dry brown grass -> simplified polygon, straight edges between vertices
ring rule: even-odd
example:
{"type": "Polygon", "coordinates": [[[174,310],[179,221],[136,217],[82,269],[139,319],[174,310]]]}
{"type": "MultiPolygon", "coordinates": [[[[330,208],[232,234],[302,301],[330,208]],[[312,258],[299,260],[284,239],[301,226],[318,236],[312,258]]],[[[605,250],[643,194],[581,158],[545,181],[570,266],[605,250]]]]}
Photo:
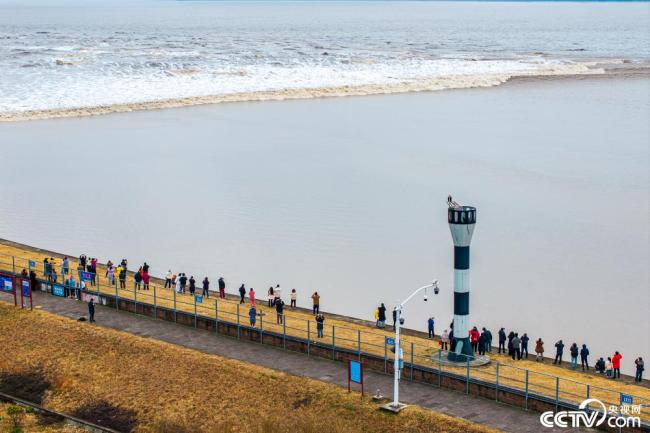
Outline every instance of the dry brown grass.
{"type": "MultiPolygon", "coordinates": [[[[45,422],[34,413],[26,412],[21,418],[22,433],[86,433],[86,430],[59,422],[52,424],[45,422]]],[[[10,432],[12,428],[12,423],[10,418],[7,414],[9,407],[16,406],[8,403],[0,403],[0,431],[5,432],[10,432]]]]}
{"type": "Polygon", "coordinates": [[[136,432],[176,433],[227,432],[275,433],[286,432],[322,433],[387,432],[488,432],[494,430],[442,414],[416,407],[409,408],[398,417],[378,411],[376,404],[368,399],[360,400],[358,393],[350,394],[337,386],[199,352],[121,332],[74,321],[40,311],[21,311],[0,302],[0,372],[18,373],[40,370],[50,384],[43,397],[44,406],[66,413],[80,413],[80,408],[92,407],[100,402],[122,412],[133,411],[137,420],[136,432]]]}

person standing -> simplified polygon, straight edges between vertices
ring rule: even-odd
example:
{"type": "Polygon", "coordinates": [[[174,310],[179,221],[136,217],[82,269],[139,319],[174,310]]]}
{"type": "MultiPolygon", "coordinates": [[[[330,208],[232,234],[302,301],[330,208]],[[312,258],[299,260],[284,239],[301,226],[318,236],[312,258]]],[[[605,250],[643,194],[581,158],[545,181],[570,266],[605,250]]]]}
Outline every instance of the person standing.
{"type": "Polygon", "coordinates": [[[171,270],[168,270],[167,274],[166,275],[164,288],[172,288],[172,278],[173,274],[171,270]]]}
{"type": "Polygon", "coordinates": [[[244,304],[245,303],[245,299],[246,293],[245,285],[242,283],[238,290],[239,291],[240,299],[240,304],[244,304]]]}
{"type": "Polygon", "coordinates": [[[121,268],[119,275],[120,287],[121,289],[125,289],[126,287],[126,275],[127,271],[126,268],[122,267],[121,268]]]}
{"type": "Polygon", "coordinates": [[[491,352],[492,348],[492,340],[493,338],[491,332],[484,327],[483,326],[482,330],[485,335],[486,340],[485,345],[486,343],[486,350],[487,352],[491,352]]]}
{"type": "Polygon", "coordinates": [[[292,289],[290,297],[291,302],[290,306],[292,307],[290,308],[296,308],[297,298],[297,293],[295,289],[296,288],[292,289]]]}
{"type": "Polygon", "coordinates": [[[378,314],[378,319],[377,317],[378,324],[378,328],[383,329],[385,328],[386,314],[386,308],[384,304],[385,303],[381,303],[377,310],[378,314]]]}
{"type": "Polygon", "coordinates": [[[65,256],[62,263],[62,270],[63,278],[69,274],[69,260],[67,256],[65,256]]]}
{"type": "Polygon", "coordinates": [[[579,352],[578,345],[574,342],[570,347],[571,366],[572,370],[577,368],[577,360],[579,352]]]}
{"type": "Polygon", "coordinates": [[[273,291],[274,297],[274,303],[281,299],[281,289],[279,284],[277,284],[273,291]]]}
{"type": "Polygon", "coordinates": [[[180,285],[181,293],[185,294],[184,293],[186,292],[187,280],[185,273],[181,273],[179,277],[180,283],[180,285]]]}
{"type": "Polygon", "coordinates": [[[583,344],[581,349],[580,351],[581,365],[582,371],[589,370],[588,361],[588,357],[590,353],[586,345],[587,344],[583,344]]]}
{"type": "Polygon", "coordinates": [[[613,374],[613,378],[616,379],[616,378],[620,378],[620,367],[622,356],[617,350],[612,358],[613,374]]]}
{"type": "Polygon", "coordinates": [[[196,287],[195,283],[197,283],[192,275],[189,280],[190,285],[189,286],[189,290],[191,295],[193,296],[195,295],[196,287]]]}
{"type": "Polygon", "coordinates": [[[95,322],[94,316],[95,314],[95,306],[93,298],[91,297],[88,303],[89,321],[91,323],[95,322]]]}
{"type": "Polygon", "coordinates": [[[527,360],[528,356],[528,346],[529,338],[525,332],[521,338],[521,357],[523,358],[525,352],[525,357],[527,360]]]}
{"type": "Polygon", "coordinates": [[[563,350],[565,346],[562,340],[560,340],[555,344],[556,352],[555,358],[553,364],[557,364],[561,365],[562,363],[563,350]]]}
{"type": "Polygon", "coordinates": [[[312,295],[311,297],[313,305],[313,314],[319,314],[320,310],[319,311],[320,300],[320,296],[316,290],[312,295]]]}
{"type": "Polygon", "coordinates": [[[251,287],[249,291],[249,300],[251,305],[254,306],[256,305],[256,294],[254,288],[251,287]]]}
{"type": "Polygon", "coordinates": [[[486,332],[482,332],[479,337],[478,342],[478,351],[479,355],[485,355],[486,351],[486,343],[487,339],[485,333],[486,332]]]}
{"type": "Polygon", "coordinates": [[[544,344],[543,340],[540,337],[536,342],[535,350],[536,356],[536,361],[540,361],[543,362],[544,344]]]}
{"type": "Polygon", "coordinates": [[[324,325],[324,321],[325,319],[323,315],[319,313],[316,315],[317,331],[317,337],[319,338],[323,338],[324,325]]]}
{"type": "Polygon", "coordinates": [[[640,383],[642,382],[642,377],[644,369],[644,362],[642,358],[643,357],[638,357],[635,361],[635,382],[640,383]]]}
{"type": "Polygon", "coordinates": [[[520,360],[521,358],[521,351],[520,346],[521,342],[519,336],[518,338],[518,333],[514,333],[514,335],[510,343],[512,349],[511,350],[511,356],[513,360],[520,360]]]}
{"type": "Polygon", "coordinates": [[[601,375],[605,373],[605,362],[603,358],[601,357],[596,361],[595,366],[595,370],[601,375]]]}
{"type": "Polygon", "coordinates": [[[107,267],[106,275],[108,279],[110,285],[115,285],[115,272],[116,272],[115,268],[111,263],[111,265],[107,267]]]}
{"type": "Polygon", "coordinates": [[[271,308],[274,304],[275,297],[273,288],[274,287],[270,286],[267,292],[267,299],[268,307],[271,308]]]}
{"type": "Polygon", "coordinates": [[[478,352],[478,342],[480,335],[478,330],[476,326],[475,326],[469,331],[470,341],[471,345],[474,353],[478,352]]]}
{"type": "Polygon", "coordinates": [[[256,320],[257,312],[254,304],[252,304],[250,309],[249,310],[249,316],[250,326],[255,327],[256,323],[256,320]]]}
{"type": "Polygon", "coordinates": [[[613,368],[612,359],[611,357],[608,357],[606,364],[606,376],[610,378],[612,377],[613,368]]]}
{"type": "Polygon", "coordinates": [[[508,335],[508,355],[511,357],[514,349],[514,347],[512,343],[512,339],[514,338],[515,334],[513,331],[509,331],[511,332],[508,335]]]}
{"type": "Polygon", "coordinates": [[[276,319],[277,324],[283,324],[283,316],[284,302],[281,298],[277,298],[276,302],[275,300],[276,314],[277,314],[276,319]]]}
{"type": "Polygon", "coordinates": [[[225,290],[226,286],[223,277],[220,277],[218,280],[219,295],[221,299],[225,298],[225,290]]]}
{"type": "Polygon", "coordinates": [[[149,275],[148,271],[144,271],[144,269],[142,275],[143,289],[145,290],[149,290],[150,275],[149,275]]]}
{"type": "Polygon", "coordinates": [[[202,296],[204,296],[207,300],[209,297],[209,287],[210,283],[208,277],[206,276],[203,281],[202,284],[202,296]]]}
{"type": "Polygon", "coordinates": [[[179,275],[175,282],[175,289],[177,293],[182,293],[182,289],[181,282],[182,274],[179,274],[179,275]]]}
{"type": "Polygon", "coordinates": [[[440,343],[441,349],[447,351],[450,338],[449,335],[448,331],[445,329],[442,334],[441,336],[440,343]]]}
{"type": "Polygon", "coordinates": [[[498,331],[499,343],[498,352],[499,354],[504,353],[506,352],[505,347],[506,338],[506,334],[504,328],[500,328],[499,333],[498,331]]]}
{"type": "Polygon", "coordinates": [[[434,330],[434,323],[435,325],[434,317],[430,317],[428,320],[427,325],[428,323],[428,338],[434,338],[435,335],[434,330]]]}

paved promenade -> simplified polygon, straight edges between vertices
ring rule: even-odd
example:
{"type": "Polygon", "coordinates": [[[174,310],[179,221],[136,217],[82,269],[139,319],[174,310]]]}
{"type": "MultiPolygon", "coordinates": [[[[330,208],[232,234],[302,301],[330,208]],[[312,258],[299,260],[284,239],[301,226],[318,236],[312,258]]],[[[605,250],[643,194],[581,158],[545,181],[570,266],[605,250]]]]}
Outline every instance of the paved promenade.
{"type": "MultiPolygon", "coordinates": [[[[103,326],[158,340],[180,345],[207,353],[219,355],[343,386],[347,386],[346,369],[343,363],[325,360],[287,351],[270,346],[246,342],[209,332],[116,310],[98,305],[96,313],[97,326],[103,326]]],[[[410,404],[416,404],[424,407],[510,432],[540,432],[542,428],[539,422],[539,414],[512,407],[486,399],[468,396],[463,393],[422,384],[403,381],[401,385],[401,400],[410,404]]],[[[83,302],[62,298],[58,298],[39,292],[34,292],[34,307],[73,319],[87,315],[87,305],[83,302]]],[[[372,393],[379,388],[384,396],[392,396],[392,377],[372,372],[366,372],[366,391],[372,393]]],[[[578,430],[564,429],[544,429],[545,432],[569,432],[578,430]]],[[[3,294],[0,299],[13,303],[13,298],[3,294]]]]}

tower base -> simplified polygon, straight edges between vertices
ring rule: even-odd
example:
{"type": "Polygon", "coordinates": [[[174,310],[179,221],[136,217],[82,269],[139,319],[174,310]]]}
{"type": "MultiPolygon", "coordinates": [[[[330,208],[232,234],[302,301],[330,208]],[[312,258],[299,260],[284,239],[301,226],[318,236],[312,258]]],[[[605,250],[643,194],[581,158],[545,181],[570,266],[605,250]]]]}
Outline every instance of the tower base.
{"type": "Polygon", "coordinates": [[[467,362],[469,359],[470,363],[474,358],[474,353],[470,341],[469,337],[465,338],[455,339],[454,344],[454,351],[448,351],[448,357],[449,361],[456,362],[467,362]]]}

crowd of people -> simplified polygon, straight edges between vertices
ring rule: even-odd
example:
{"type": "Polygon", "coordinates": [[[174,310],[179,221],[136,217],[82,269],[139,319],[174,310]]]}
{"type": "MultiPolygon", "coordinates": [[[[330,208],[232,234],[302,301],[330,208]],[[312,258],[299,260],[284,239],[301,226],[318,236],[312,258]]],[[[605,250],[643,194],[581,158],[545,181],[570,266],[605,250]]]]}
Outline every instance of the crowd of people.
{"type": "MultiPolygon", "coordinates": [[[[98,260],[82,254],[79,258],[77,271],[89,273],[90,278],[82,278],[81,273],[77,281],[72,271],[69,258],[64,256],[58,274],[55,259],[51,257],[43,259],[43,275],[48,282],[57,283],[60,274],[66,289],[66,293],[79,298],[79,292],[85,288],[85,280],[89,281],[92,287],[96,284],[97,266],[98,260]]],[[[504,327],[498,330],[498,354],[508,354],[513,360],[528,359],[530,337],[524,332],[520,337],[517,331],[506,332],[504,327]]],[[[172,289],[181,294],[188,292],[193,296],[197,295],[196,280],[192,275],[188,278],[184,272],[176,274],[168,270],[163,287],[172,289]]],[[[493,351],[491,331],[483,327],[480,332],[475,325],[468,333],[473,352],[482,355],[493,351]]],[[[594,364],[595,371],[612,379],[620,379],[620,372],[622,355],[616,350],[606,361],[602,356],[594,364]]],[[[268,288],[266,298],[268,308],[274,308],[276,312],[276,324],[284,324],[285,305],[280,284],[268,288]]],[[[106,265],[105,276],[110,284],[125,289],[128,263],[125,258],[116,266],[109,260],[106,265]]],[[[257,317],[262,315],[256,304],[257,297],[254,288],[246,288],[245,284],[240,284],[238,291],[240,304],[245,304],[247,299],[250,305],[249,312],[249,324],[256,327],[257,317]]],[[[570,368],[577,369],[579,358],[582,371],[588,371],[590,352],[586,344],[579,346],[575,342],[569,347],[570,361],[570,368]]],[[[133,275],[134,290],[149,290],[150,286],[149,266],[145,261],[133,275]]],[[[317,326],[317,338],[323,338],[325,316],[320,311],[320,294],[316,291],[311,295],[312,310],[317,326]]],[[[446,328],[439,337],[439,345],[442,350],[454,350],[453,321],[448,332],[446,328]]],[[[381,302],[374,314],[377,328],[386,329],[387,307],[381,302]]],[[[565,345],[562,339],[553,344],[555,348],[554,365],[562,365],[565,345]]],[[[535,361],[544,362],[545,344],[541,337],[534,342],[535,361]]],[[[641,382],[644,370],[644,360],[639,356],[635,361],[635,382],[641,382]]],[[[428,339],[435,338],[435,318],[430,316],[427,320],[428,339]]],[[[210,282],[207,276],[202,281],[201,296],[210,298],[210,282]]],[[[218,296],[223,299],[226,295],[226,284],[223,277],[218,277],[218,296]]],[[[295,288],[290,291],[290,309],[297,308],[297,292],[295,288]]],[[[29,273],[23,268],[23,277],[31,279],[33,286],[37,284],[36,273],[31,269],[29,273]]],[[[89,311],[94,322],[94,304],[89,304],[89,311]]],[[[393,329],[396,323],[396,309],[392,309],[393,329]]]]}
{"type": "MultiPolygon", "coordinates": [[[[529,346],[530,338],[525,332],[520,336],[518,332],[511,331],[507,334],[504,327],[498,331],[498,354],[508,354],[513,360],[529,359],[529,346]]],[[[492,352],[492,343],[493,337],[491,331],[483,327],[480,332],[475,325],[469,332],[469,337],[473,352],[483,356],[488,352],[492,352]]],[[[620,370],[622,355],[617,351],[605,361],[602,356],[596,361],[594,368],[598,373],[613,379],[620,379],[620,370]]],[[[579,358],[582,371],[588,371],[590,352],[586,344],[582,344],[580,348],[576,342],[569,347],[570,359],[570,368],[577,369],[579,358]]],[[[438,340],[441,350],[454,350],[453,331],[453,321],[450,325],[451,332],[445,329],[438,340]]],[[[374,311],[376,327],[382,329],[386,329],[386,313],[387,309],[383,302],[374,311]]],[[[535,361],[544,363],[544,341],[539,337],[534,343],[535,361]]],[[[554,365],[562,365],[565,345],[561,339],[555,343],[555,350],[554,365]]],[[[634,360],[635,368],[635,382],[640,383],[644,372],[644,362],[641,356],[634,360]]],[[[435,317],[428,317],[427,322],[428,338],[433,339],[435,335],[435,317]]],[[[396,323],[396,311],[393,309],[393,330],[396,323]]]]}

